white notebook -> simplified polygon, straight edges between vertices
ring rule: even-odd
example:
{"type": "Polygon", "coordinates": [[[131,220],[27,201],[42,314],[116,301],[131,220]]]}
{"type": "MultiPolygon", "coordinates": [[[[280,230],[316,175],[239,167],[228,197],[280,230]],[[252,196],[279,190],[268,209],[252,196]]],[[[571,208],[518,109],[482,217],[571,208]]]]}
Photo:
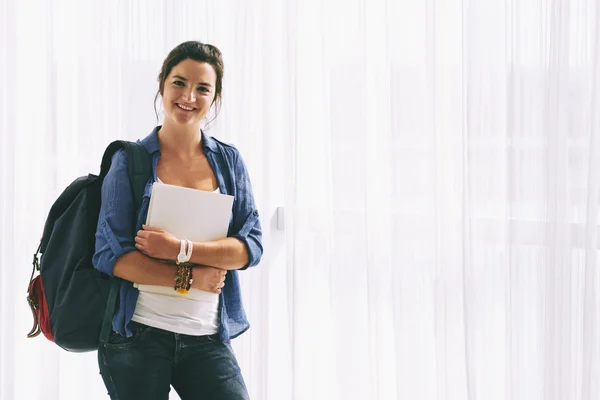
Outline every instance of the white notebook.
{"type": "MultiPolygon", "coordinates": [[[[211,241],[226,238],[232,211],[234,197],[216,192],[210,192],[156,182],[152,188],[146,225],[162,229],[171,233],[179,239],[188,239],[194,242],[211,241]]],[[[173,288],[158,286],[133,284],[141,291],[182,297],[173,288]]],[[[198,299],[202,299],[202,293],[198,293],[198,299]]],[[[196,298],[196,296],[188,296],[188,298],[196,298]]]]}
{"type": "Polygon", "coordinates": [[[232,212],[233,196],[155,182],[152,188],[146,225],[166,230],[181,239],[188,239],[194,242],[208,241],[226,238],[232,212]]]}

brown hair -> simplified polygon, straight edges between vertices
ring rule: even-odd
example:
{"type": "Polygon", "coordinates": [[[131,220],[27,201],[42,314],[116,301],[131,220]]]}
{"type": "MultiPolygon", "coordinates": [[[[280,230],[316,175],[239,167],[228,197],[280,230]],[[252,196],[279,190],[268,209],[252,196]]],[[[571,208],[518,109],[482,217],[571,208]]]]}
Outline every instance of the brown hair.
{"type": "Polygon", "coordinates": [[[182,61],[189,59],[210,64],[214,69],[216,73],[216,81],[215,96],[213,102],[216,106],[216,110],[215,119],[220,111],[222,103],[222,83],[224,71],[224,66],[220,50],[216,47],[209,44],[205,44],[197,41],[187,41],[179,45],[172,50],[164,61],[160,72],[158,76],[159,87],[154,100],[154,107],[157,120],[158,122],[158,113],[156,107],[156,102],[159,96],[163,95],[165,81],[173,68],[182,61]]]}

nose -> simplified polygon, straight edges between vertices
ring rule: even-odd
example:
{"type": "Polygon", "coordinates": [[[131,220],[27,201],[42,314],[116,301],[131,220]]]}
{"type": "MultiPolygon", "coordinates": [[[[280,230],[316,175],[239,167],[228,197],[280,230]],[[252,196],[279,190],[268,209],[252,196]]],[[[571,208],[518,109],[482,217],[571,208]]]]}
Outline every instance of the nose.
{"type": "Polygon", "coordinates": [[[195,102],[196,99],[195,90],[193,89],[189,90],[186,90],[184,94],[184,98],[186,102],[190,103],[195,102]]]}

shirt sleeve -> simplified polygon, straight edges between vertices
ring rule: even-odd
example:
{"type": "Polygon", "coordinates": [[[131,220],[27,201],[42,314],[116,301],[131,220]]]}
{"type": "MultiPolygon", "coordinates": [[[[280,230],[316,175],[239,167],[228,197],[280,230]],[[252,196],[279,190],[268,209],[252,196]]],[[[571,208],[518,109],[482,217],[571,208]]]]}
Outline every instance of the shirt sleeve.
{"type": "Polygon", "coordinates": [[[134,233],[135,225],[133,196],[128,171],[126,156],[122,149],[113,154],[111,166],[103,182],[101,190],[101,204],[95,238],[95,253],[92,260],[94,268],[112,277],[116,259],[126,253],[135,250],[134,233]]]}
{"type": "Polygon", "coordinates": [[[248,254],[248,264],[239,269],[243,270],[256,265],[260,262],[263,253],[262,238],[262,230],[258,211],[255,204],[252,187],[247,169],[241,156],[236,150],[237,158],[234,169],[237,190],[236,197],[234,201],[234,216],[231,236],[241,240],[246,246],[248,254]]]}

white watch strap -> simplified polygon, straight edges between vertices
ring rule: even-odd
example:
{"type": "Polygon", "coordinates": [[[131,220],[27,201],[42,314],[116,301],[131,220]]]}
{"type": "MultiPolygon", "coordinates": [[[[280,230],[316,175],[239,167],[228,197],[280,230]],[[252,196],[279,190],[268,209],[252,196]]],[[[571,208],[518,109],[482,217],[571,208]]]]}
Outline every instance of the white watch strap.
{"type": "Polygon", "coordinates": [[[177,264],[181,263],[186,262],[186,250],[185,248],[187,241],[182,239],[181,241],[180,239],[180,251],[177,257],[177,264]]]}
{"type": "Polygon", "coordinates": [[[187,245],[188,245],[185,262],[189,262],[191,260],[193,249],[193,243],[191,240],[187,240],[187,245]]]}

